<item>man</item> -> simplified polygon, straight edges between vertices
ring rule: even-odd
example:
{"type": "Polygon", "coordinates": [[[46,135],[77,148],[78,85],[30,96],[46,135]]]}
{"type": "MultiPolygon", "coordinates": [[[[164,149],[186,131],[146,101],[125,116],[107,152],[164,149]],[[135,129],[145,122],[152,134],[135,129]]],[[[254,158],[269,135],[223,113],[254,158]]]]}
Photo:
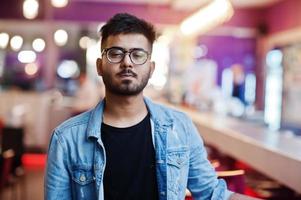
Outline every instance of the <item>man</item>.
{"type": "Polygon", "coordinates": [[[67,199],[146,200],[166,199],[171,200],[184,200],[186,187],[190,190],[195,199],[224,199],[242,197],[227,190],[225,182],[217,178],[214,170],[207,159],[202,140],[191,120],[184,114],[156,104],[143,96],[143,91],[155,68],[155,63],[150,61],[150,57],[152,50],[152,45],[155,39],[155,32],[153,26],[148,23],[129,14],[117,14],[104,25],[101,30],[102,37],[101,42],[102,58],[97,59],[97,70],[103,79],[105,87],[105,98],[92,110],[79,115],[65,122],[55,129],[50,143],[48,157],[45,185],[45,199],[67,199]]]}

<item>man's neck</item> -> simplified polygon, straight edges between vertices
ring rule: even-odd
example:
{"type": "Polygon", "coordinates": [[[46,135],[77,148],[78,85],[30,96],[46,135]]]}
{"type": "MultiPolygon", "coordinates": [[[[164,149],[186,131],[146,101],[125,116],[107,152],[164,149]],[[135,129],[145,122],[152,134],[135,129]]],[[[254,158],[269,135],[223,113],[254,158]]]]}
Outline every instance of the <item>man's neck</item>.
{"type": "Polygon", "coordinates": [[[105,98],[106,100],[103,117],[103,122],[106,124],[113,126],[122,128],[123,127],[128,127],[136,124],[143,120],[143,119],[147,114],[148,113],[143,97],[142,93],[138,95],[134,96],[122,96],[110,94],[107,93],[105,98]]]}

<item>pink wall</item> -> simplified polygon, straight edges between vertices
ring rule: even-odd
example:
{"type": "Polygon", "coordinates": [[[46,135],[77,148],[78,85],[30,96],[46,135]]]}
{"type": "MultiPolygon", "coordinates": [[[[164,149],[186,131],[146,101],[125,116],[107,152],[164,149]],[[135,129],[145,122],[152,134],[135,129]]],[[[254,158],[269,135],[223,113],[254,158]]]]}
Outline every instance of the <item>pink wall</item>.
{"type": "Polygon", "coordinates": [[[286,30],[289,29],[296,28],[297,26],[301,26],[301,1],[299,0],[284,0],[268,8],[263,12],[265,21],[268,27],[269,33],[273,33],[286,30]]]}
{"type": "Polygon", "coordinates": [[[264,12],[260,9],[252,8],[250,9],[235,9],[235,12],[233,16],[230,21],[225,24],[225,26],[230,26],[247,27],[256,27],[261,23],[262,19],[262,12],[264,12]]]}
{"type": "Polygon", "coordinates": [[[66,7],[62,9],[54,9],[53,18],[59,20],[84,21],[93,21],[102,22],[106,21],[116,13],[125,12],[133,14],[137,16],[145,19],[153,23],[162,24],[176,24],[192,13],[185,11],[178,11],[173,9],[169,6],[161,5],[135,4],[121,3],[111,3],[91,1],[87,2],[81,1],[73,1],[66,7]]]}
{"type": "Polygon", "coordinates": [[[299,27],[297,26],[301,27],[301,0],[283,0],[274,5],[264,8],[260,9],[256,8],[246,9],[236,9],[234,15],[230,21],[225,24],[230,26],[251,27],[257,27],[264,24],[266,25],[268,33],[273,33],[299,27]]]}

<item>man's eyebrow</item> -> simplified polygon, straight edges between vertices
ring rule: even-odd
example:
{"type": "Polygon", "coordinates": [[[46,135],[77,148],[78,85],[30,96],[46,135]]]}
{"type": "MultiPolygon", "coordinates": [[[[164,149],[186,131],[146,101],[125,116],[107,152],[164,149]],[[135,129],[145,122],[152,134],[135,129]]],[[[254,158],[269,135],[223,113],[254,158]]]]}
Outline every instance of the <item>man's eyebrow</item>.
{"type": "Polygon", "coordinates": [[[129,51],[140,50],[148,52],[148,50],[146,50],[143,48],[131,48],[128,50],[122,47],[118,46],[112,46],[105,49],[109,49],[114,48],[119,49],[123,51],[129,51]]]}
{"type": "Polygon", "coordinates": [[[130,49],[129,50],[129,51],[138,50],[139,50],[148,51],[142,48],[132,48],[130,49]]]}
{"type": "Polygon", "coordinates": [[[112,46],[110,47],[106,48],[108,49],[115,48],[123,50],[127,50],[119,46],[112,46]]]}

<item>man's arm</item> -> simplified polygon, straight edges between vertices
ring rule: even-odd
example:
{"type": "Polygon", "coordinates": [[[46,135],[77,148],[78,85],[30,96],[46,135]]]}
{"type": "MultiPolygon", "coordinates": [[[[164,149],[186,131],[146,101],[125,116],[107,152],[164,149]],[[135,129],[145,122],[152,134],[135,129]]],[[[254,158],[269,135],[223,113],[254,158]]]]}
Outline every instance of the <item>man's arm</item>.
{"type": "Polygon", "coordinates": [[[203,141],[197,130],[195,126],[191,120],[187,124],[187,130],[190,135],[190,147],[191,145],[190,160],[189,172],[188,183],[188,188],[192,194],[195,200],[208,199],[215,200],[219,199],[230,200],[256,200],[256,198],[249,197],[247,196],[232,192],[228,190],[225,181],[221,179],[217,179],[217,176],[215,170],[210,163],[207,158],[207,153],[204,146],[203,141]]]}
{"type": "Polygon", "coordinates": [[[260,200],[257,198],[251,197],[244,195],[236,193],[233,193],[230,197],[230,199],[228,200],[260,200]]]}
{"type": "Polygon", "coordinates": [[[216,200],[228,200],[232,192],[227,189],[227,186],[225,181],[221,179],[218,179],[215,170],[207,158],[207,153],[205,149],[203,141],[197,129],[190,118],[186,122],[186,128],[187,134],[189,138],[190,154],[189,165],[188,184],[187,186],[192,195],[195,200],[203,200],[207,199],[216,200]]]}
{"type": "Polygon", "coordinates": [[[45,179],[44,188],[44,200],[67,200],[72,199],[71,194],[70,177],[68,172],[66,151],[64,147],[65,145],[63,141],[59,139],[58,133],[54,132],[51,139],[48,152],[47,165],[45,179]]]}

